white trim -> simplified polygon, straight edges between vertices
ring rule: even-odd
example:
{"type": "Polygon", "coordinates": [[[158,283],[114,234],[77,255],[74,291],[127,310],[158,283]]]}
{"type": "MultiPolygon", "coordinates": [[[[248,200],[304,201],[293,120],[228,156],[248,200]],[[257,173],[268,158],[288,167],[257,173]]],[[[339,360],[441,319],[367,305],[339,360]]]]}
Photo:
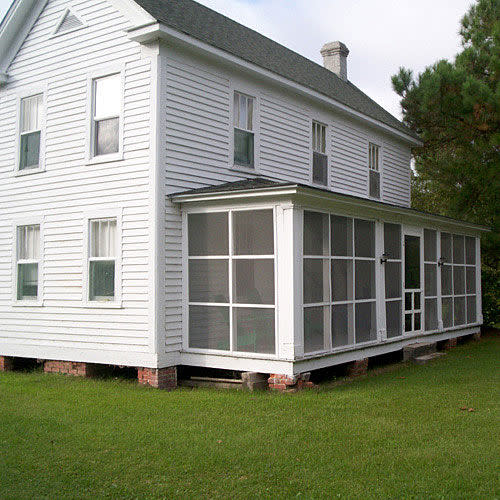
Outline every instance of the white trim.
{"type": "Polygon", "coordinates": [[[332,142],[332,127],[324,120],[315,114],[310,117],[309,124],[309,142],[310,156],[309,179],[309,183],[313,186],[327,189],[331,189],[331,176],[332,170],[331,166],[332,156],[332,150],[331,146],[332,142]],[[326,184],[314,182],[313,168],[314,164],[314,153],[316,152],[327,157],[327,161],[326,184]],[[315,151],[313,143],[313,127],[315,123],[325,128],[325,152],[315,151]]]}
{"type": "Polygon", "coordinates": [[[12,280],[11,290],[12,290],[11,306],[16,307],[43,307],[44,303],[44,252],[45,247],[44,242],[44,225],[45,221],[44,216],[37,216],[33,217],[27,217],[17,218],[12,222],[12,227],[13,240],[11,258],[12,280]],[[26,300],[18,299],[18,264],[18,228],[24,226],[32,226],[39,225],[39,242],[38,275],[38,288],[36,300],[26,300]]]}
{"type": "Polygon", "coordinates": [[[187,45],[222,60],[228,61],[233,65],[246,71],[251,71],[257,74],[304,95],[343,112],[362,121],[367,122],[374,126],[400,138],[409,143],[414,145],[421,146],[422,142],[415,138],[377,120],[367,116],[337,101],[322,94],[258,66],[247,62],[240,58],[208,44],[195,39],[190,36],[168,27],[160,23],[154,23],[143,27],[132,28],[128,30],[129,38],[140,43],[145,43],[158,38],[177,42],[183,45],[187,45]]]}
{"type": "Polygon", "coordinates": [[[367,140],[366,156],[367,160],[367,188],[366,195],[368,199],[378,201],[383,201],[384,197],[383,189],[384,165],[384,150],[383,141],[379,141],[377,138],[370,136],[367,140]],[[379,175],[379,197],[374,197],[370,195],[370,171],[376,171],[379,175]],[[370,149],[372,145],[378,148],[378,168],[377,170],[370,168],[370,149]]]}
{"type": "Polygon", "coordinates": [[[100,68],[88,73],[86,77],[87,83],[87,100],[86,123],[85,157],[87,166],[123,160],[124,156],[123,146],[124,126],[124,102],[125,80],[125,66],[122,62],[121,64],[108,65],[100,68]],[[96,79],[119,74],[121,82],[120,87],[120,111],[118,116],[119,120],[119,148],[118,152],[104,155],[96,156],[94,154],[94,83],[96,79]]]}
{"type": "Polygon", "coordinates": [[[61,36],[66,35],[87,27],[88,25],[73,7],[68,7],[64,11],[52,32],[49,38],[52,39],[61,36]],[[69,14],[73,15],[82,24],[74,28],[60,32],[57,32],[69,14]]]}
{"type": "Polygon", "coordinates": [[[113,209],[96,209],[84,212],[83,217],[83,258],[82,267],[83,271],[82,294],[82,307],[86,308],[105,309],[114,309],[122,307],[122,257],[123,249],[122,226],[123,208],[115,208],[113,209]],[[90,224],[91,220],[100,219],[110,219],[115,218],[117,222],[116,232],[117,250],[115,259],[115,293],[114,300],[110,301],[91,301],[89,298],[89,268],[90,246],[90,224]]]}

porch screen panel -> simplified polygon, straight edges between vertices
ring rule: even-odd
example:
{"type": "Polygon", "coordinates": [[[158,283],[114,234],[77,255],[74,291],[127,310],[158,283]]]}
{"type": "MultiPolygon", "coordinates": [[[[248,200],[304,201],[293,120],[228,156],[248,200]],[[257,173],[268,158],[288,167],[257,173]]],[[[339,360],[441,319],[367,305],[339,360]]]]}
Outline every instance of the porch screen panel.
{"type": "Polygon", "coordinates": [[[274,269],[275,265],[274,244],[274,212],[270,210],[229,211],[188,215],[189,337],[190,348],[269,354],[275,354],[275,292],[274,269]]]}
{"type": "Polygon", "coordinates": [[[398,337],[402,335],[402,237],[401,224],[384,223],[384,253],[387,260],[384,266],[385,279],[386,333],[388,338],[398,337]]]}
{"type": "Polygon", "coordinates": [[[425,311],[424,324],[426,331],[433,331],[438,329],[437,300],[438,302],[437,289],[437,278],[438,274],[437,255],[437,232],[434,230],[424,229],[424,288],[425,302],[424,307],[425,311]]]}

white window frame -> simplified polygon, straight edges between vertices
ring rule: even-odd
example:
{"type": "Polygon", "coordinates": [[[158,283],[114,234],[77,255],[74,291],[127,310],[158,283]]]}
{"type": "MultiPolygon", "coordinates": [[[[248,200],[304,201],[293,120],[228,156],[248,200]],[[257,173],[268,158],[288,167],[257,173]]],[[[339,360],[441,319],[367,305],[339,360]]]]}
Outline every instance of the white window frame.
{"type": "Polygon", "coordinates": [[[335,211],[320,210],[313,207],[307,208],[302,209],[302,224],[303,225],[303,212],[314,212],[328,215],[328,253],[322,256],[308,255],[302,252],[301,280],[302,314],[301,326],[302,336],[302,346],[305,346],[305,335],[304,312],[305,308],[320,307],[328,307],[328,316],[329,320],[324,327],[324,349],[316,351],[304,352],[304,358],[314,357],[326,353],[334,353],[342,351],[359,349],[379,343],[381,339],[381,321],[379,317],[379,302],[381,298],[381,290],[379,285],[380,275],[378,260],[379,251],[378,232],[378,221],[371,217],[366,217],[361,214],[354,215],[335,211]],[[303,290],[304,286],[303,277],[303,264],[306,259],[328,260],[328,274],[326,278],[327,282],[325,286],[325,275],[322,282],[328,293],[326,301],[315,303],[304,303],[303,290]],[[335,305],[352,305],[354,343],[332,347],[332,321],[333,309],[335,305]],[[335,256],[331,254],[331,216],[344,217],[352,221],[352,256],[335,256]],[[334,301],[332,295],[332,284],[331,277],[333,260],[339,260],[350,261],[352,265],[352,299],[340,301],[334,301]],[[375,303],[375,321],[376,339],[356,343],[356,305],[362,303],[375,303]],[[374,262],[375,275],[374,279],[375,297],[370,299],[356,299],[356,260],[374,262]],[[372,222],[374,225],[374,257],[360,257],[355,255],[355,219],[372,222]]]}
{"type": "Polygon", "coordinates": [[[12,298],[11,305],[15,307],[42,307],[43,303],[44,283],[43,279],[44,263],[44,217],[34,217],[32,218],[24,218],[15,220],[12,225],[13,242],[12,249],[12,298]],[[38,288],[36,300],[24,299],[18,299],[18,255],[19,237],[18,228],[25,226],[39,226],[39,257],[37,261],[23,261],[22,263],[38,262],[38,288]]]}
{"type": "Polygon", "coordinates": [[[51,34],[50,39],[56,38],[57,37],[66,35],[77,31],[87,27],[87,24],[82,18],[75,10],[74,7],[66,9],[60,17],[51,34]],[[69,30],[66,30],[62,32],[57,32],[69,13],[75,16],[82,24],[76,27],[69,30]]]}
{"type": "Polygon", "coordinates": [[[97,164],[123,160],[124,111],[124,66],[120,64],[121,65],[109,66],[104,69],[97,70],[87,75],[87,123],[86,146],[86,161],[87,165],[97,164]],[[119,148],[118,152],[98,156],[94,155],[95,147],[95,124],[94,120],[95,98],[95,81],[101,78],[109,77],[114,75],[120,75],[120,110],[118,115],[119,121],[119,148]]]}
{"type": "Polygon", "coordinates": [[[82,265],[83,272],[82,303],[83,307],[94,308],[111,309],[122,308],[122,253],[123,249],[122,236],[122,209],[108,210],[104,209],[85,213],[84,217],[83,228],[84,259],[82,265]],[[116,236],[117,244],[115,260],[115,293],[114,300],[107,301],[89,300],[89,294],[90,290],[89,283],[90,276],[89,272],[90,260],[90,243],[91,245],[90,233],[91,221],[101,219],[116,219],[116,236]]]}
{"type": "MultiPolygon", "coordinates": [[[[230,129],[229,139],[230,147],[229,168],[235,171],[253,174],[259,174],[260,156],[260,102],[258,89],[241,84],[235,84],[230,86],[229,100],[230,98],[230,123],[229,121],[230,129]],[[249,131],[253,133],[254,137],[254,163],[253,167],[237,164],[234,160],[234,129],[240,127],[235,127],[234,122],[235,113],[234,104],[234,98],[235,92],[249,98],[253,98],[253,130],[249,131]]],[[[239,129],[245,131],[249,130],[239,129]]]]}
{"type": "Polygon", "coordinates": [[[369,138],[368,142],[367,153],[367,170],[368,174],[367,183],[367,195],[369,199],[383,201],[383,147],[381,143],[374,138],[369,138]],[[370,175],[372,171],[378,172],[379,176],[379,197],[371,196],[370,191],[370,175]],[[371,157],[372,151],[372,147],[378,148],[377,163],[376,168],[372,167],[371,157]]]}
{"type": "Polygon", "coordinates": [[[330,128],[324,120],[313,118],[310,121],[310,147],[311,151],[310,156],[310,183],[315,186],[325,189],[328,189],[330,186],[330,128]],[[314,152],[324,155],[327,159],[326,184],[318,183],[314,181],[313,169],[314,163],[314,152]],[[324,127],[325,131],[325,138],[324,151],[322,151],[315,149],[313,130],[314,125],[324,127]]]}
{"type": "Polygon", "coordinates": [[[17,95],[16,108],[16,150],[14,170],[14,176],[22,176],[45,172],[45,147],[46,125],[47,87],[45,86],[28,87],[22,91],[17,95]],[[37,95],[42,95],[42,114],[40,127],[40,138],[39,161],[38,167],[34,168],[20,169],[21,151],[21,135],[22,101],[23,99],[36,96],[37,95]]]}
{"type": "Polygon", "coordinates": [[[277,217],[276,216],[277,206],[266,204],[262,205],[241,207],[235,206],[230,206],[222,208],[204,209],[191,209],[183,210],[183,240],[182,244],[183,248],[183,333],[183,351],[193,353],[216,354],[241,358],[279,359],[280,347],[279,343],[278,302],[279,298],[278,291],[277,217]],[[233,269],[233,262],[239,259],[274,259],[274,304],[242,304],[233,302],[233,285],[232,281],[233,269]],[[233,327],[233,309],[237,307],[259,309],[275,309],[275,354],[241,351],[236,351],[236,333],[233,327]],[[273,232],[274,254],[270,255],[234,255],[233,248],[233,213],[244,211],[257,211],[260,210],[273,210],[273,232]],[[189,346],[189,309],[190,305],[215,306],[223,306],[229,308],[229,326],[230,346],[229,350],[222,350],[195,348],[189,346]],[[189,301],[189,260],[208,260],[211,259],[228,259],[228,268],[229,299],[228,303],[202,303],[189,301]],[[188,245],[188,215],[204,213],[208,214],[221,213],[228,213],[228,241],[229,247],[228,254],[223,256],[189,256],[188,245]]]}

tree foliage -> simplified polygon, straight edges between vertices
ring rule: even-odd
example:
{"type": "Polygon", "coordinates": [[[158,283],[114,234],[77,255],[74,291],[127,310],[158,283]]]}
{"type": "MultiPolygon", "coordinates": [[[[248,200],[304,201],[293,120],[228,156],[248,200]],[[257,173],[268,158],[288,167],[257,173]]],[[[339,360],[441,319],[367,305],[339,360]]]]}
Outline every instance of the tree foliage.
{"type": "Polygon", "coordinates": [[[482,241],[485,323],[500,323],[500,300],[498,296],[500,273],[500,0],[478,0],[462,18],[460,30],[462,50],[453,61],[440,60],[415,77],[411,70],[403,68],[392,79],[393,88],[400,96],[404,122],[423,137],[424,147],[414,149],[415,171],[412,181],[412,203],[414,207],[489,226],[493,229],[482,241]]]}

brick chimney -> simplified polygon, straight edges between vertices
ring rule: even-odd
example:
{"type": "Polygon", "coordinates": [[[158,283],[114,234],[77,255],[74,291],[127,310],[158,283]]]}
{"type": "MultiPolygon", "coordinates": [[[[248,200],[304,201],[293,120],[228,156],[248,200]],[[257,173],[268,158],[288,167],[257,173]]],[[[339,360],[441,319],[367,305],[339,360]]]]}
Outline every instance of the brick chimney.
{"type": "Polygon", "coordinates": [[[325,44],[320,51],[323,58],[325,68],[333,72],[346,82],[347,80],[347,58],[349,51],[347,47],[340,41],[336,41],[325,44]]]}

